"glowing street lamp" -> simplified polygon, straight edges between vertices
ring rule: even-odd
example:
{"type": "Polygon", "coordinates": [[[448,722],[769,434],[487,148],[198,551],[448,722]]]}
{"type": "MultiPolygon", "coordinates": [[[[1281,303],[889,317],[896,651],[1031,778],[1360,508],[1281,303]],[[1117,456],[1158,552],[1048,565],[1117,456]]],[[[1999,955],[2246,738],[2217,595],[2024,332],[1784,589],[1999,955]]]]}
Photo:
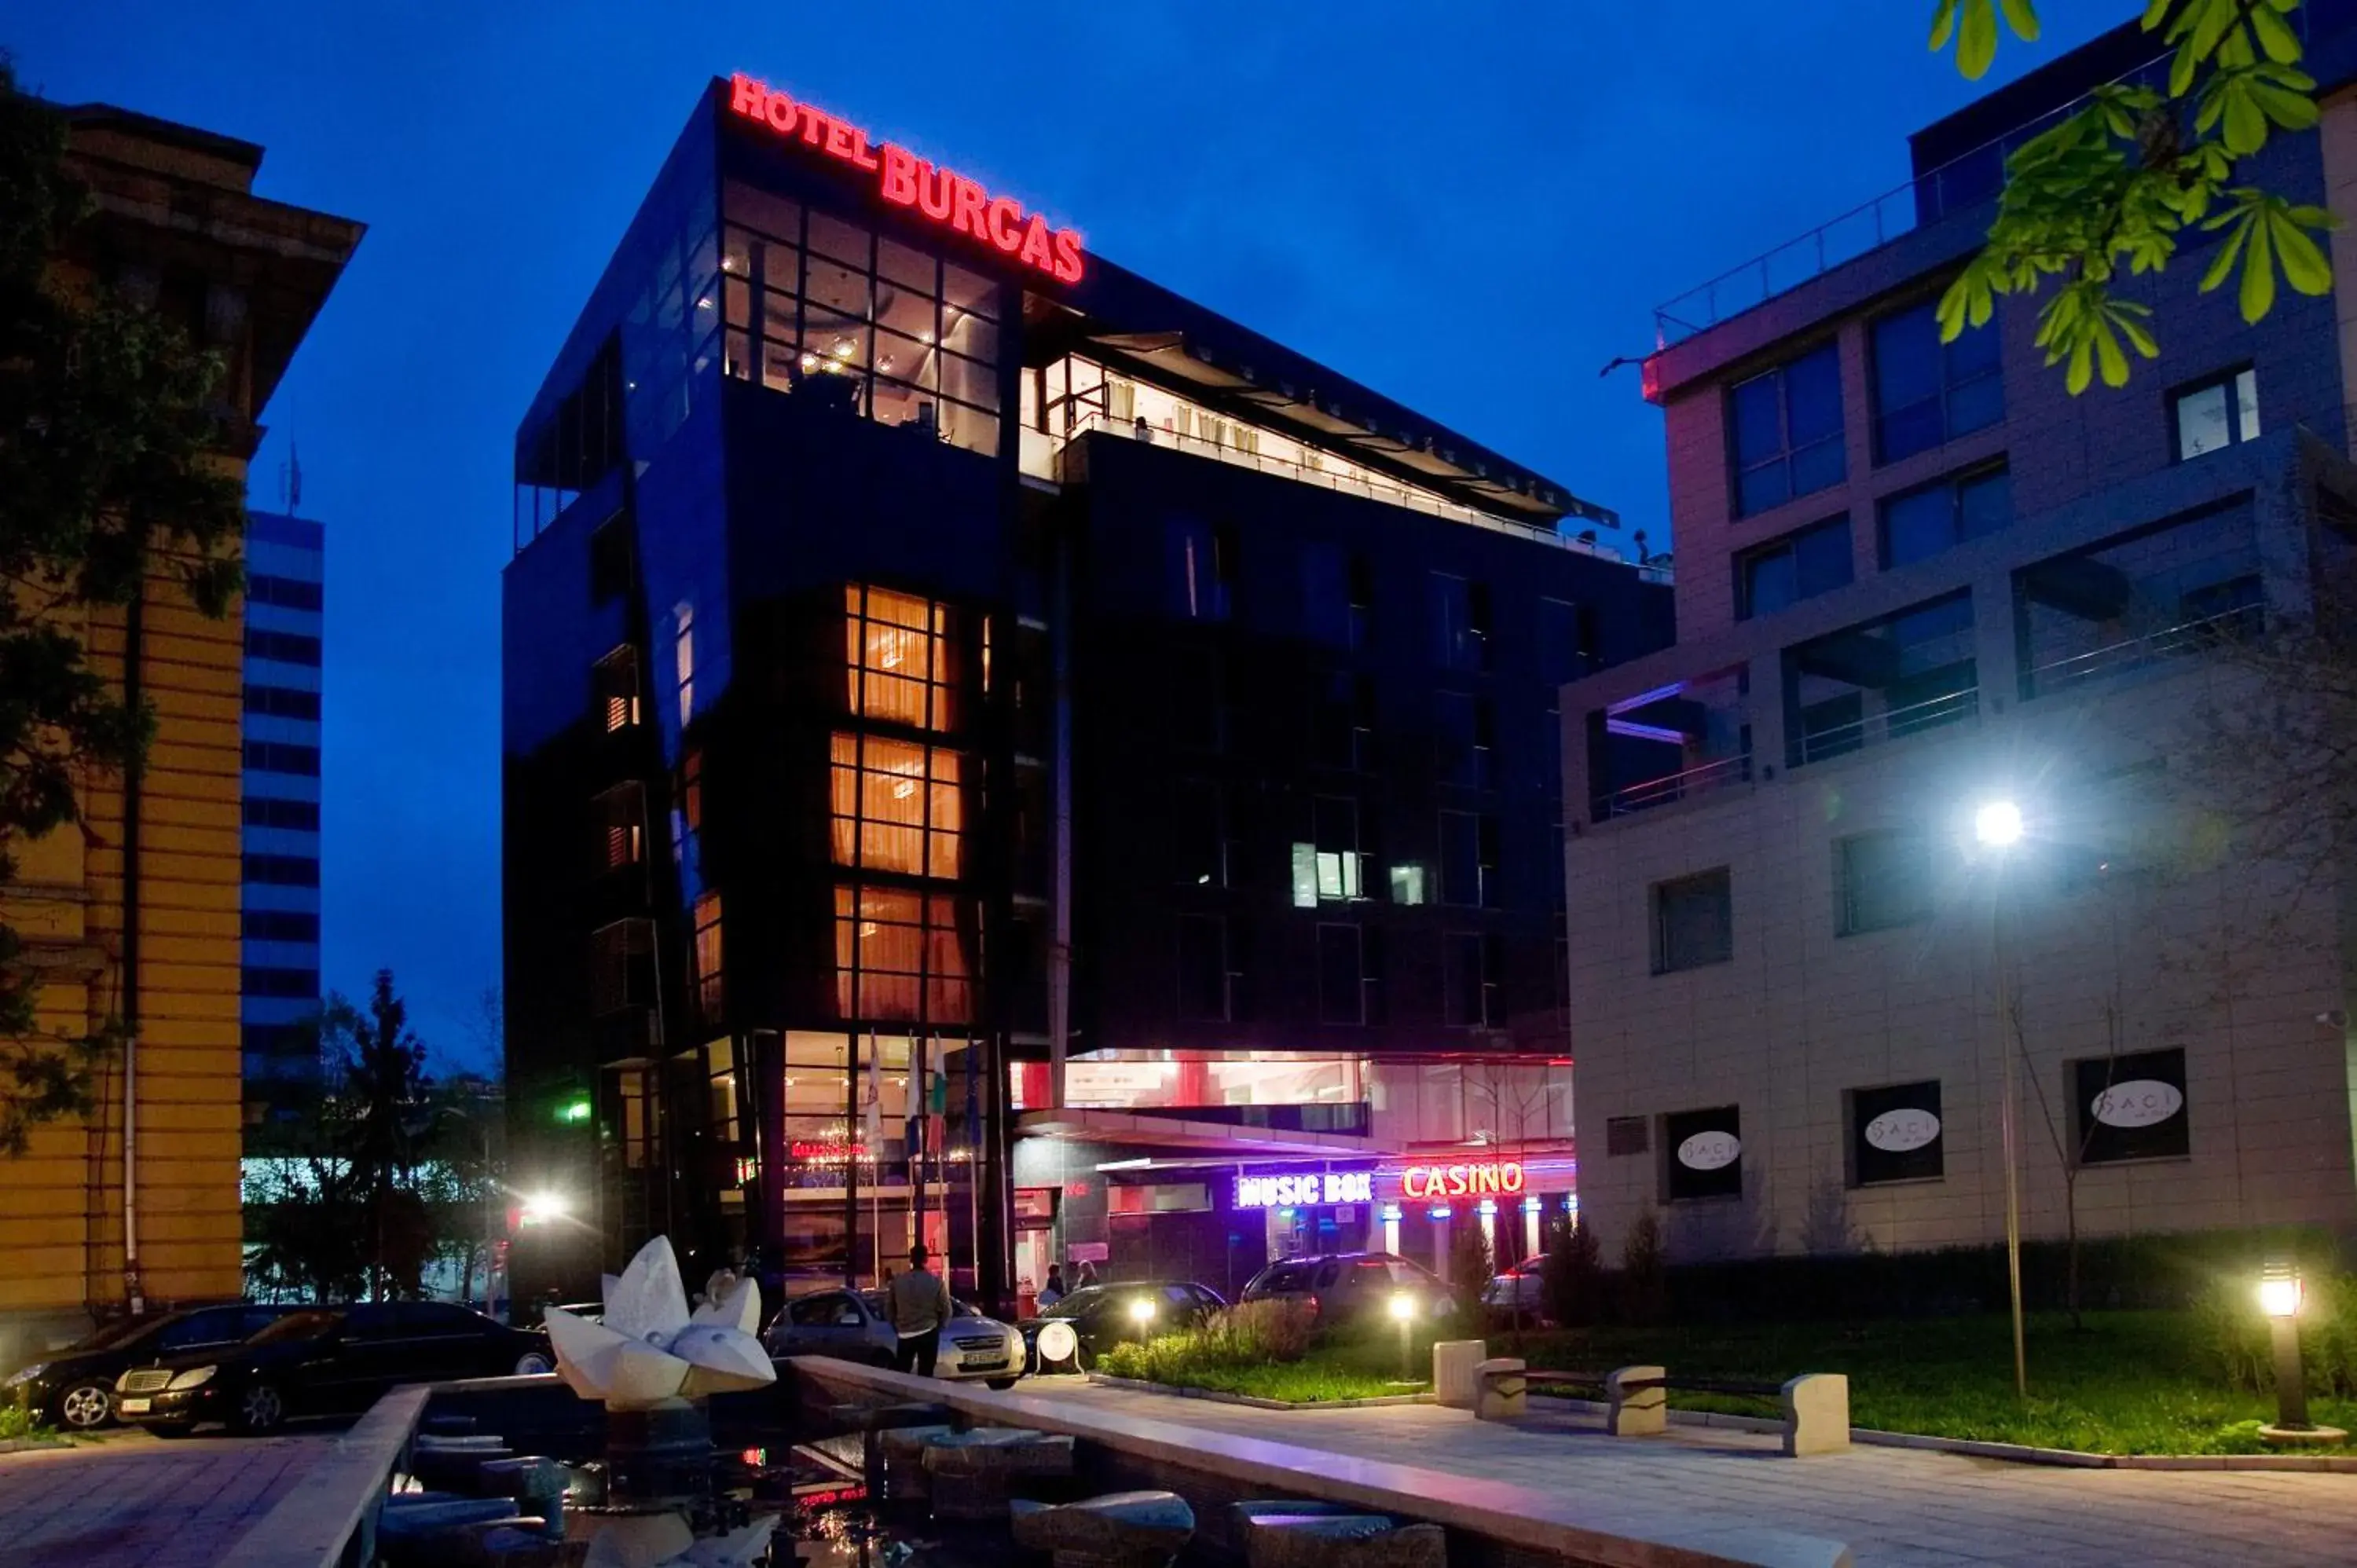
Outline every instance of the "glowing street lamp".
{"type": "MultiPolygon", "coordinates": [[[[2017,1049],[2011,1004],[2007,990],[2007,962],[2004,913],[2006,891],[2001,879],[1991,886],[1991,962],[1996,980],[2001,1064],[2000,1130],[2006,1184],[2006,1237],[2018,1398],[2027,1399],[2025,1321],[2020,1273],[2020,1232],[2014,1056],[2017,1049]]],[[[1975,839],[1984,849],[2007,851],[2021,840],[2026,827],[2020,806],[2009,799],[1997,799],[1982,802],[1974,814],[1975,839]]]]}
{"type": "Polygon", "coordinates": [[[2304,1300],[2304,1284],[2298,1273],[2287,1266],[2270,1265],[2259,1284],[2257,1301],[2270,1323],[2274,1367],[2278,1402],[2277,1423],[2259,1429],[2262,1441],[2281,1445],[2339,1443],[2348,1436],[2342,1429],[2316,1425],[2309,1420],[2298,1320],[2304,1300]]]}
{"type": "Polygon", "coordinates": [[[566,1217],[570,1210],[570,1200],[563,1195],[553,1191],[543,1190],[527,1196],[522,1206],[519,1218],[520,1224],[528,1227],[552,1224],[566,1217]]]}
{"type": "Polygon", "coordinates": [[[1977,809],[1975,818],[1975,832],[1977,842],[1986,847],[2001,848],[2009,847],[2019,841],[2024,833],[2024,819],[2019,806],[2011,800],[1999,800],[1985,803],[1977,809]]]}

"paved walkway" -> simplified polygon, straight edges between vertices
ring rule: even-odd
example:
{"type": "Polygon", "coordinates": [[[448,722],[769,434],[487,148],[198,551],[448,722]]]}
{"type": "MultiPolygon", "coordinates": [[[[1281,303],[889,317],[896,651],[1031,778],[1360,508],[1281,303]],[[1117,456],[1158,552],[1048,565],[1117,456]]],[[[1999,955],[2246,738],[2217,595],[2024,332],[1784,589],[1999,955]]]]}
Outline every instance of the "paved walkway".
{"type": "Polygon", "coordinates": [[[125,1433],[98,1444],[0,1455],[0,1568],[210,1568],[336,1443],[329,1434],[256,1439],[187,1439],[169,1443],[125,1433]]]}
{"type": "Polygon", "coordinates": [[[1785,1461],[1770,1437],[1719,1429],[1674,1427],[1663,1439],[1617,1440],[1601,1436],[1592,1417],[1536,1414],[1516,1427],[1477,1422],[1468,1413],[1426,1405],[1323,1412],[1275,1412],[1114,1389],[1059,1378],[1025,1380],[1022,1394],[1083,1403],[1088,1409],[1426,1467],[1590,1500],[1598,1525],[1709,1516],[1847,1542],[1860,1568],[1967,1568],[1994,1563],[2069,1568],[2132,1564],[2173,1568],[2357,1563],[2357,1476],[2253,1471],[2210,1472],[2061,1469],[1914,1450],[1859,1447],[1843,1455],[1785,1461]]]}

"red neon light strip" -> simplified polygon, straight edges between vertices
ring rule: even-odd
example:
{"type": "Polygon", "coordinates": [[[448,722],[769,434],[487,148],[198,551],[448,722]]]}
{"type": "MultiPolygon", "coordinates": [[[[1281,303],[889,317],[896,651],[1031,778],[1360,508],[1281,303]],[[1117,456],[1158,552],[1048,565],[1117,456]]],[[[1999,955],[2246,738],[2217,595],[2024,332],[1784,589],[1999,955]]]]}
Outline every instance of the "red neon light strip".
{"type": "Polygon", "coordinates": [[[1083,273],[1081,235],[1073,229],[1050,230],[1045,219],[1008,197],[993,197],[977,183],[889,143],[873,144],[865,131],[740,72],[731,78],[731,109],[735,113],[802,142],[847,165],[877,174],[879,193],[885,200],[920,213],[932,222],[967,235],[1063,283],[1078,283],[1083,273]]]}

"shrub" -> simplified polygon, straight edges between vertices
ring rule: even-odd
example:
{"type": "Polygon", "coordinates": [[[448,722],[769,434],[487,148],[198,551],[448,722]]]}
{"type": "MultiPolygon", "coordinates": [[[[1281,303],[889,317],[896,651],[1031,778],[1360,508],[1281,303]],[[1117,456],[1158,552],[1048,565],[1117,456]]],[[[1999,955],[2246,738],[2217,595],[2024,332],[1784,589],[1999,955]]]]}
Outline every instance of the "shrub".
{"type": "Polygon", "coordinates": [[[1555,1229],[1543,1265],[1542,1295],[1545,1315],[1561,1326],[1587,1326],[1601,1321],[1605,1315],[1607,1284],[1601,1264],[1600,1248],[1591,1227],[1579,1223],[1555,1229]]]}
{"type": "MultiPolygon", "coordinates": [[[[2254,1273],[2215,1275],[2192,1303],[2200,1346],[2209,1364],[2205,1370],[2233,1387],[2252,1391],[2270,1390],[2274,1381],[2271,1326],[2257,1305],[2254,1273]]],[[[2302,1369],[2311,1396],[2357,1396],[2357,1275],[2321,1273],[2304,1276],[2305,1296],[2299,1318],[2302,1369]]]]}
{"type": "Polygon", "coordinates": [[[1315,1317],[1308,1302],[1286,1297],[1241,1304],[1214,1314],[1196,1337],[1203,1353],[1220,1359],[1251,1362],[1289,1362],[1300,1359],[1309,1350],[1315,1333],[1315,1317]]]}
{"type": "Polygon", "coordinates": [[[0,1404],[0,1442],[32,1437],[47,1437],[55,1435],[53,1429],[39,1420],[37,1412],[18,1404],[0,1404]]]}
{"type": "Polygon", "coordinates": [[[1658,1214],[1649,1207],[1641,1211],[1632,1225],[1624,1243],[1620,1283],[1623,1320],[1634,1325],[1648,1326],[1660,1323],[1667,1316],[1667,1280],[1662,1229],[1658,1214]]]}

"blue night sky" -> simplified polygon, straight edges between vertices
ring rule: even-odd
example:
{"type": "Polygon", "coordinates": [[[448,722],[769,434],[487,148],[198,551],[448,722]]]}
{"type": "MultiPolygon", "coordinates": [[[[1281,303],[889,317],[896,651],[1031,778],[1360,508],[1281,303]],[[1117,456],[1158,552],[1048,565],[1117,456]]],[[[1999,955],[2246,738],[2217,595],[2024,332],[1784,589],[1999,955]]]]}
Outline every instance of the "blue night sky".
{"type": "MultiPolygon", "coordinates": [[[[1522,4],[1393,5],[1337,8],[1209,4],[1034,7],[566,5],[164,5],[76,1],[18,8],[0,31],[26,85],[60,102],[106,101],[264,144],[260,194],[366,221],[370,232],[264,417],[273,433],[254,467],[254,503],[274,509],[290,438],[301,449],[304,511],[328,528],[325,983],[358,995],[380,964],[394,968],[421,1031],[451,1060],[483,1057],[477,996],[499,980],[499,573],[510,552],[510,464],[514,424],[707,78],[743,69],[1081,228],[1092,248],[1422,410],[1620,512],[1661,546],[1666,508],[1660,423],[1627,369],[1599,380],[1606,360],[1652,347],[1651,307],[1904,181],[1906,133],[1973,96],[1949,62],[1922,48],[1930,0],[1687,0],[1641,5],[1566,5],[1544,26],[1522,4]]],[[[2127,0],[2045,0],[2047,40],[2000,50],[1998,80],[2135,14],[2127,0]]]]}

